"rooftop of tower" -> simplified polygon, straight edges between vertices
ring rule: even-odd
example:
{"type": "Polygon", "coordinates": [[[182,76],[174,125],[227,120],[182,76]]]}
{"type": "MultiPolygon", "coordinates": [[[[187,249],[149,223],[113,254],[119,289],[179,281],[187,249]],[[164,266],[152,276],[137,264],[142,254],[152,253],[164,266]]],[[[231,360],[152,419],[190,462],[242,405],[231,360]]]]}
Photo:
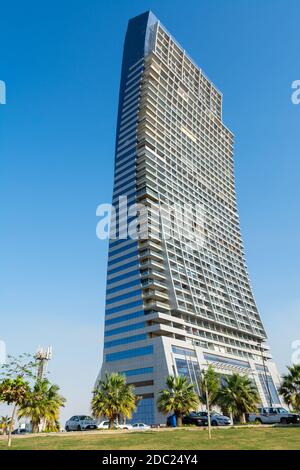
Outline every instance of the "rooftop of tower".
{"type": "Polygon", "coordinates": [[[197,63],[182,46],[178,41],[170,32],[151,10],[149,10],[134,17],[130,20],[128,21],[133,21],[138,18],[143,17],[143,16],[148,17],[148,27],[157,23],[159,24],[159,25],[171,39],[181,51],[191,62],[200,72],[211,84],[219,94],[223,97],[223,93],[219,89],[203,70],[197,63]]]}

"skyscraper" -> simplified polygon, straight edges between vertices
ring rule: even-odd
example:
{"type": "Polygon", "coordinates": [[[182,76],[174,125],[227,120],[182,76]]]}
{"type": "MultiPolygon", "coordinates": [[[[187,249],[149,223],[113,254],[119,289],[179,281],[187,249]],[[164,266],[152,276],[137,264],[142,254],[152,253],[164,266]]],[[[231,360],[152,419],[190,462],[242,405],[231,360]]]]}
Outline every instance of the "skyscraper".
{"type": "Polygon", "coordinates": [[[155,408],[159,391],[165,386],[166,375],[185,375],[197,386],[197,376],[211,364],[223,377],[236,372],[248,375],[257,386],[263,405],[281,405],[277,392],[278,374],[265,340],[266,336],[252,293],[245,262],[235,195],[233,155],[234,134],[222,123],[222,95],[152,13],[147,12],[130,20],[126,34],[122,66],[117,125],[113,203],[116,209],[112,222],[108,262],[105,319],[104,354],[101,376],[107,371],[117,371],[126,375],[128,382],[135,385],[136,393],[142,397],[134,419],[149,423],[162,423],[166,420],[155,408]],[[137,202],[140,219],[147,225],[147,234],[139,224],[139,238],[126,224],[134,223],[137,202]]]}

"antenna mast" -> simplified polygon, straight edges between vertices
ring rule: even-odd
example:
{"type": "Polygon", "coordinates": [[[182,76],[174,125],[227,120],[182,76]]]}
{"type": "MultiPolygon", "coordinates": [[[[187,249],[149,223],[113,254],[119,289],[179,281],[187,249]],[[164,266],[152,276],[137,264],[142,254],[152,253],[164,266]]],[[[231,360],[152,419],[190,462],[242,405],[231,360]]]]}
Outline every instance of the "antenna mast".
{"type": "Polygon", "coordinates": [[[45,349],[43,347],[39,347],[37,351],[35,356],[38,363],[38,367],[37,376],[38,379],[42,379],[44,375],[47,365],[48,361],[52,358],[52,346],[50,346],[45,349]]]}

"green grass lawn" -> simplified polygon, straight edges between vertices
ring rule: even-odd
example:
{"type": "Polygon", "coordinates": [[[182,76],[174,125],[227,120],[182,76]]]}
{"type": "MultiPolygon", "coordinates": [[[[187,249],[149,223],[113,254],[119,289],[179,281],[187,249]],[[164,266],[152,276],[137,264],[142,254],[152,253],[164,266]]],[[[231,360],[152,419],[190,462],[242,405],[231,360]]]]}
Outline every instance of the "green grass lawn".
{"type": "MultiPolygon", "coordinates": [[[[208,431],[201,429],[189,429],[141,432],[108,433],[80,433],[64,434],[59,436],[53,435],[43,435],[32,437],[14,437],[11,449],[38,450],[48,449],[55,450],[73,449],[80,450],[136,450],[140,449],[149,450],[221,450],[237,449],[244,450],[259,449],[286,450],[300,450],[300,427],[285,428],[255,427],[254,428],[218,429],[212,429],[212,439],[208,440],[208,431]]],[[[0,439],[0,450],[6,449],[6,442],[0,439]]]]}

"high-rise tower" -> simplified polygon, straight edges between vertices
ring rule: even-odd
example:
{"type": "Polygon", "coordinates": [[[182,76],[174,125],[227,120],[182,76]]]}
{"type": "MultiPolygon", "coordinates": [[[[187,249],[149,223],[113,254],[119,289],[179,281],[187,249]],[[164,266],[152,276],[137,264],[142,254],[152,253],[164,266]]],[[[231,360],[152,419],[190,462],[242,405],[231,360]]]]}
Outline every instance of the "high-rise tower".
{"type": "Polygon", "coordinates": [[[235,196],[233,158],[233,135],[222,121],[222,95],[150,11],[129,21],[124,47],[117,126],[113,203],[116,208],[117,231],[111,230],[107,276],[104,353],[101,375],[106,371],[119,371],[127,376],[127,381],[135,385],[137,395],[142,396],[135,418],[146,423],[163,423],[166,419],[157,412],[155,402],[168,374],[184,374],[197,385],[197,375],[211,363],[217,372],[225,376],[235,371],[249,376],[256,384],[263,404],[281,404],[276,389],[278,378],[276,367],[265,343],[266,335],[252,294],[245,263],[235,196]],[[149,233],[137,239],[127,228],[126,223],[135,219],[131,206],[136,203],[147,209],[143,214],[149,233]],[[166,213],[156,224],[158,214],[166,213]]]}

